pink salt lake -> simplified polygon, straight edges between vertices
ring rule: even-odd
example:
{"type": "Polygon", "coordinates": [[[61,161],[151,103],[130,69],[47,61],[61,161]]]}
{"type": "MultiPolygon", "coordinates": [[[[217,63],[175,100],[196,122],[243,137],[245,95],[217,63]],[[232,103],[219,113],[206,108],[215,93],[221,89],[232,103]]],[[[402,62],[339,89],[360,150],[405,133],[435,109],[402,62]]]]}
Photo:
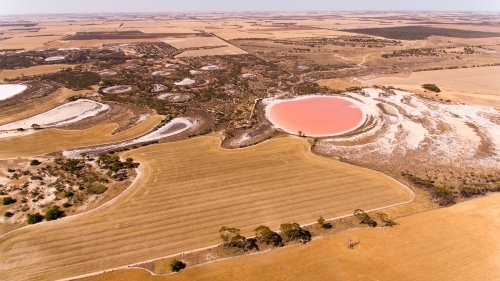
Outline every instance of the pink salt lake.
{"type": "Polygon", "coordinates": [[[292,134],[296,134],[300,131],[304,134],[310,136],[323,136],[336,135],[353,130],[360,126],[364,120],[364,115],[362,110],[353,103],[346,99],[338,97],[316,96],[301,98],[288,101],[279,102],[272,105],[268,113],[271,120],[275,125],[292,134]]]}

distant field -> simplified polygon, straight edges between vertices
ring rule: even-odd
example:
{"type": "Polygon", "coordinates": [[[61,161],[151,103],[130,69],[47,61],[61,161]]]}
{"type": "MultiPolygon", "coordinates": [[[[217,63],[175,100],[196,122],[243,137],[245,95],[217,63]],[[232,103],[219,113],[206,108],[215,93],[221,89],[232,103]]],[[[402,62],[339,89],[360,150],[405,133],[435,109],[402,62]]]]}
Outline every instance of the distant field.
{"type": "Polygon", "coordinates": [[[364,228],[350,231],[330,237],[313,241],[305,246],[298,245],[258,255],[246,256],[189,268],[178,274],[154,277],[144,270],[138,269],[118,271],[83,279],[81,281],[98,281],[139,280],[143,281],[220,280],[396,280],[410,281],[423,280],[499,280],[500,244],[496,235],[500,231],[499,206],[500,195],[496,194],[453,206],[405,217],[397,220],[399,224],[393,228],[377,229],[364,228]],[[344,245],[350,235],[354,241],[360,242],[353,251],[344,245]]]}
{"type": "Polygon", "coordinates": [[[27,76],[31,76],[56,72],[69,67],[73,67],[76,65],[55,64],[51,64],[53,65],[44,65],[31,67],[22,69],[10,70],[4,70],[0,72],[0,81],[2,81],[7,78],[8,79],[12,79],[18,77],[22,75],[27,76]]]}
{"type": "Polygon", "coordinates": [[[45,47],[45,43],[56,40],[62,37],[62,36],[54,36],[32,37],[22,37],[22,36],[10,38],[10,39],[0,41],[0,49],[26,49],[43,48],[45,47]]]}
{"type": "Polygon", "coordinates": [[[498,73],[500,72],[500,66],[494,66],[492,67],[483,67],[460,69],[454,69],[431,71],[425,71],[412,73],[410,77],[382,77],[370,80],[364,81],[363,85],[389,85],[397,87],[408,88],[409,90],[422,91],[421,85],[427,83],[435,84],[443,90],[439,95],[443,98],[450,98],[456,101],[472,104],[488,105],[500,108],[500,81],[498,73]]]}
{"type": "Polygon", "coordinates": [[[119,39],[117,40],[130,39],[152,39],[163,38],[171,36],[191,36],[197,33],[145,33],[138,31],[126,31],[122,32],[79,32],[72,36],[67,37],[63,40],[114,40],[119,39]]]}
{"type": "Polygon", "coordinates": [[[220,39],[216,37],[188,37],[184,38],[170,38],[162,39],[160,40],[178,49],[189,48],[202,48],[198,50],[189,50],[185,51],[176,57],[191,57],[211,55],[227,55],[242,54],[246,54],[246,52],[231,44],[220,39]],[[215,48],[203,49],[203,47],[217,47],[215,48]]]}
{"type": "Polygon", "coordinates": [[[244,235],[251,235],[251,230],[262,223],[276,230],[282,222],[297,222],[302,224],[315,221],[320,215],[329,218],[352,213],[354,209],[361,208],[366,210],[404,202],[412,199],[413,195],[405,186],[382,174],[313,155],[307,142],[294,138],[275,139],[254,147],[236,150],[225,150],[220,148],[220,140],[213,137],[205,137],[176,143],[152,145],[125,153],[122,157],[131,157],[140,163],[138,180],[111,204],[83,215],[24,228],[0,238],[0,250],[2,254],[0,268],[3,280],[33,279],[50,280],[90,273],[220,243],[217,231],[223,225],[241,228],[244,235]]]}
{"type": "Polygon", "coordinates": [[[126,140],[140,136],[150,131],[161,121],[163,117],[158,115],[149,117],[149,118],[137,125],[129,129],[114,135],[109,134],[116,128],[117,124],[106,124],[98,126],[85,130],[71,130],[45,129],[26,136],[16,137],[4,139],[0,139],[0,158],[7,158],[40,155],[52,152],[81,147],[117,142],[126,140]]]}
{"type": "Polygon", "coordinates": [[[378,36],[392,39],[405,40],[423,40],[431,36],[439,36],[463,38],[479,38],[500,37],[500,32],[488,32],[469,30],[441,28],[422,26],[399,26],[397,27],[373,28],[351,29],[344,30],[348,32],[364,34],[374,36],[378,36]]]}

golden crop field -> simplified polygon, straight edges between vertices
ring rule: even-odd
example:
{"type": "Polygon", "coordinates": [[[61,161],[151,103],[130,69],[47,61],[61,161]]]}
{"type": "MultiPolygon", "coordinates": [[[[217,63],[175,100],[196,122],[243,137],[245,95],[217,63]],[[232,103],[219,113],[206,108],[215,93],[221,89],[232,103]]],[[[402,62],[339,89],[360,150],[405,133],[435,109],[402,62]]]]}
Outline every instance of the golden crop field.
{"type": "Polygon", "coordinates": [[[23,69],[7,70],[0,71],[0,81],[2,81],[7,78],[7,79],[11,79],[22,76],[22,75],[27,76],[41,75],[42,74],[53,73],[69,67],[73,67],[76,65],[58,64],[54,64],[52,65],[44,65],[26,68],[23,69]]]}
{"type": "Polygon", "coordinates": [[[40,155],[52,152],[82,147],[118,142],[128,140],[142,135],[152,130],[163,118],[163,116],[156,115],[150,117],[139,124],[129,129],[113,135],[111,134],[117,126],[116,124],[105,124],[84,130],[71,130],[47,129],[24,136],[0,139],[0,158],[7,158],[22,157],[40,155]]]}
{"type": "Polygon", "coordinates": [[[306,245],[296,245],[258,255],[245,256],[206,264],[186,269],[180,273],[157,277],[142,269],[122,270],[82,279],[82,281],[104,281],[131,280],[144,281],[221,280],[396,280],[412,281],[421,280],[499,280],[500,244],[497,238],[500,228],[500,220],[497,215],[500,211],[500,207],[497,202],[500,198],[500,194],[496,194],[462,203],[448,208],[443,208],[398,219],[399,225],[392,228],[379,229],[365,228],[349,231],[326,238],[313,241],[306,245]],[[345,244],[350,237],[359,244],[353,249],[348,249],[345,244]]]}
{"type": "Polygon", "coordinates": [[[218,229],[224,225],[241,228],[243,235],[252,235],[252,230],[262,223],[276,230],[283,222],[311,223],[321,216],[329,218],[350,214],[358,207],[367,210],[410,201],[414,196],[410,190],[398,182],[380,173],[313,155],[307,142],[296,138],[279,138],[246,149],[228,150],[220,148],[220,139],[213,137],[204,137],[186,141],[152,145],[125,153],[122,157],[131,157],[140,162],[138,179],[133,184],[113,201],[88,213],[20,229],[0,238],[0,269],[3,280],[50,280],[76,276],[141,262],[220,243],[218,229]]]}

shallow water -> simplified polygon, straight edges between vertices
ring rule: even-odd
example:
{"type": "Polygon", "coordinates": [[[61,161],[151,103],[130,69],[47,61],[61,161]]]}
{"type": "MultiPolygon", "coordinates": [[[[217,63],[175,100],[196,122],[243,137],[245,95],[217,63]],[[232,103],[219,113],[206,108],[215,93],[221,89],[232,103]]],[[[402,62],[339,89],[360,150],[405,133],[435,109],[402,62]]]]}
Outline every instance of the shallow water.
{"type": "Polygon", "coordinates": [[[317,96],[281,102],[274,104],[270,110],[270,114],[271,120],[274,124],[288,132],[296,134],[300,131],[305,135],[314,136],[333,135],[349,131],[358,127],[363,120],[364,115],[362,110],[353,103],[346,99],[335,97],[317,96]]]}

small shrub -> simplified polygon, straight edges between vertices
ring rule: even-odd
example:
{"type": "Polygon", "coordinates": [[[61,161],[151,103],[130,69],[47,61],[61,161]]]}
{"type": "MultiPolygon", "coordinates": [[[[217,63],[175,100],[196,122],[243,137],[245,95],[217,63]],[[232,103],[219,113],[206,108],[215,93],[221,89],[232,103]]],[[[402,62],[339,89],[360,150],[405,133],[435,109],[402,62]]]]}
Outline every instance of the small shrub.
{"type": "Polygon", "coordinates": [[[41,164],[41,162],[40,162],[36,159],[30,161],[30,166],[36,166],[41,164]]]}
{"type": "Polygon", "coordinates": [[[425,89],[436,92],[441,92],[440,88],[437,85],[433,84],[424,84],[421,86],[425,89]]]}
{"type": "Polygon", "coordinates": [[[6,197],[2,198],[2,205],[8,205],[12,204],[16,202],[16,200],[11,197],[6,197]]]}
{"type": "Polygon", "coordinates": [[[103,194],[105,191],[106,193],[107,187],[101,184],[97,184],[99,185],[95,185],[89,188],[89,192],[93,194],[103,194]]]}
{"type": "Polygon", "coordinates": [[[71,191],[67,191],[64,193],[64,197],[69,198],[74,196],[74,193],[71,191]]]}
{"type": "Polygon", "coordinates": [[[72,206],[73,205],[67,202],[65,202],[65,204],[64,202],[62,206],[65,208],[68,208],[72,206]]]}
{"type": "Polygon", "coordinates": [[[4,217],[7,218],[9,218],[13,216],[15,214],[11,212],[9,212],[8,211],[4,213],[4,217]]]}
{"type": "Polygon", "coordinates": [[[56,220],[63,216],[64,212],[60,211],[58,206],[53,206],[47,210],[45,214],[45,218],[47,221],[56,220]]]}
{"type": "Polygon", "coordinates": [[[181,261],[174,259],[170,264],[170,268],[172,272],[178,272],[186,267],[186,264],[181,261]]]}
{"type": "Polygon", "coordinates": [[[326,222],[322,216],[319,216],[321,217],[317,220],[318,226],[319,224],[321,228],[326,229],[331,229],[333,227],[331,223],[326,222]]]}
{"type": "Polygon", "coordinates": [[[40,214],[38,213],[34,213],[36,214],[28,214],[27,216],[27,220],[28,224],[35,224],[41,222],[43,220],[43,216],[40,214]]]}

